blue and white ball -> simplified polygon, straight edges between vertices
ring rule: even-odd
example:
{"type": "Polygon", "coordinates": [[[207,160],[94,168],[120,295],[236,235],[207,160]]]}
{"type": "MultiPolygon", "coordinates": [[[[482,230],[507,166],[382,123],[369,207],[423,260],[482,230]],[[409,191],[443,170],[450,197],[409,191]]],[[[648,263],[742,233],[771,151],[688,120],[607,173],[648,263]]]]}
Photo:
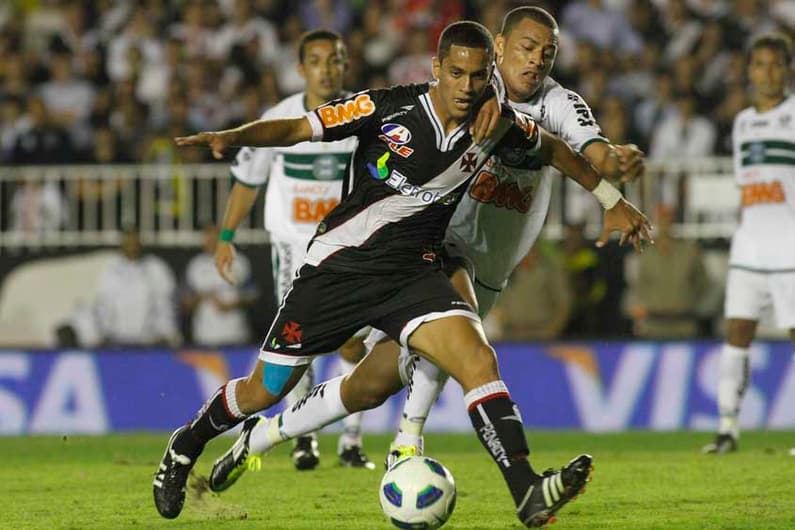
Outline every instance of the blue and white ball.
{"type": "Polygon", "coordinates": [[[388,469],[381,482],[379,496],[383,512],[389,521],[397,528],[415,530],[430,530],[440,528],[450,517],[454,509],[456,500],[456,486],[452,474],[438,461],[425,456],[413,456],[399,460],[388,469]]]}

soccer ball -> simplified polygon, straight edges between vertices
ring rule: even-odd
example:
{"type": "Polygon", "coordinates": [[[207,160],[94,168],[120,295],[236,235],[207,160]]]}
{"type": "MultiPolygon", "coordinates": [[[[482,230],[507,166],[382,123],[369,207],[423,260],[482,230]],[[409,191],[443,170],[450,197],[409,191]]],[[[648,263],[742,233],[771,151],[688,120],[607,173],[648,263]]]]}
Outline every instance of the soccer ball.
{"type": "Polygon", "coordinates": [[[456,489],[453,476],[440,462],[425,456],[413,456],[400,459],[388,469],[381,482],[379,496],[383,512],[389,521],[397,528],[415,530],[430,530],[440,528],[449,518],[454,510],[456,499],[456,489]]]}

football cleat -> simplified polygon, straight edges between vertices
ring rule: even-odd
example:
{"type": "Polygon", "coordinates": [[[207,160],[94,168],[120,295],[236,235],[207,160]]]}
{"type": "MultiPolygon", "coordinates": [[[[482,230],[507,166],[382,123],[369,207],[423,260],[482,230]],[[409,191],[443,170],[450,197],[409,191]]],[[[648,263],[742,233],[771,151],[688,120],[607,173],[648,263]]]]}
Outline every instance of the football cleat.
{"type": "Polygon", "coordinates": [[[705,445],[702,449],[702,453],[707,454],[724,454],[737,451],[738,447],[737,439],[730,434],[723,433],[716,436],[715,441],[705,445]]]}
{"type": "Polygon", "coordinates": [[[188,428],[184,426],[178,429],[171,435],[153,482],[153,491],[155,506],[162,517],[170,519],[176,518],[182,511],[185,499],[185,488],[187,480],[194,463],[188,456],[177,454],[173,448],[174,440],[188,428]]]}
{"type": "Polygon", "coordinates": [[[375,469],[375,465],[362,450],[361,446],[353,445],[354,446],[345,447],[339,455],[340,464],[345,467],[372,469],[375,469]]]}
{"type": "Polygon", "coordinates": [[[522,501],[517,508],[517,515],[524,525],[530,528],[536,528],[554,522],[554,516],[563,506],[583,492],[585,484],[589,481],[589,476],[593,468],[591,455],[583,454],[574,458],[565,466],[558,471],[546,470],[529,488],[522,501]]]}
{"type": "Polygon", "coordinates": [[[257,414],[247,419],[244,423],[240,434],[234,444],[220,457],[215,461],[210,475],[209,484],[210,489],[215,492],[221,492],[232,486],[242,475],[246,470],[254,470],[258,471],[261,467],[261,455],[250,455],[249,442],[251,433],[256,425],[267,420],[257,414]]]}
{"type": "Polygon", "coordinates": [[[291,454],[294,465],[297,470],[311,470],[317,467],[320,456],[317,439],[313,436],[305,436],[296,438],[295,444],[291,454]]]}
{"type": "Polygon", "coordinates": [[[390,444],[390,449],[385,460],[385,469],[389,469],[393,465],[399,460],[406,457],[423,455],[424,450],[422,437],[421,436],[417,445],[409,444],[411,445],[396,445],[394,442],[390,444]]]}

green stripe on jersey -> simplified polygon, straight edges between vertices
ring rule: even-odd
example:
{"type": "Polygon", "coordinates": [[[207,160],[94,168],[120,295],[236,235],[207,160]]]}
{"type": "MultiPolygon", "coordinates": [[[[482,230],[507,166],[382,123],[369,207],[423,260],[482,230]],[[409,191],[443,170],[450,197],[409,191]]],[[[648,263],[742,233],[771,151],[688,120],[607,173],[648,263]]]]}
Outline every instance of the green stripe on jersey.
{"type": "Polygon", "coordinates": [[[328,181],[331,180],[341,180],[344,178],[345,170],[352,154],[348,153],[328,153],[306,154],[282,153],[284,170],[286,176],[299,179],[328,181]]]}
{"type": "Polygon", "coordinates": [[[779,149],[795,151],[795,142],[791,142],[783,140],[759,140],[755,141],[744,142],[740,147],[741,151],[749,150],[753,148],[753,146],[760,145],[765,147],[765,149],[779,149]]]}
{"type": "Polygon", "coordinates": [[[759,155],[742,157],[741,166],[762,165],[786,165],[795,166],[795,152],[793,156],[759,155]]]}

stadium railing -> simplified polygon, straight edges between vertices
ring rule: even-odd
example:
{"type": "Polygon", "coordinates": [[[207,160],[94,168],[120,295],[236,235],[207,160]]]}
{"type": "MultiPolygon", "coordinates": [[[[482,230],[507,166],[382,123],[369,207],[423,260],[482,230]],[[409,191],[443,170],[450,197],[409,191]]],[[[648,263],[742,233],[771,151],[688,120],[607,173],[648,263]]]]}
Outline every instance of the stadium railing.
{"type": "MultiPolygon", "coordinates": [[[[126,227],[137,227],[144,243],[151,246],[196,246],[200,244],[202,227],[220,219],[231,185],[230,173],[226,164],[134,165],[6,166],[0,169],[0,249],[114,245],[119,242],[121,233],[126,227]]],[[[729,238],[736,226],[739,195],[735,188],[731,158],[709,158],[696,160],[669,160],[662,163],[649,161],[645,178],[625,187],[625,194],[652,218],[659,202],[680,207],[674,232],[683,237],[700,239],[729,238]]],[[[582,215],[580,205],[596,204],[591,198],[585,197],[572,181],[558,178],[553,180],[553,194],[545,235],[552,239],[559,239],[566,220],[586,220],[590,235],[598,233],[600,214],[598,208],[593,208],[591,215],[582,215]]],[[[267,243],[267,235],[262,229],[263,195],[236,234],[236,242],[245,243],[267,243]]]]}

